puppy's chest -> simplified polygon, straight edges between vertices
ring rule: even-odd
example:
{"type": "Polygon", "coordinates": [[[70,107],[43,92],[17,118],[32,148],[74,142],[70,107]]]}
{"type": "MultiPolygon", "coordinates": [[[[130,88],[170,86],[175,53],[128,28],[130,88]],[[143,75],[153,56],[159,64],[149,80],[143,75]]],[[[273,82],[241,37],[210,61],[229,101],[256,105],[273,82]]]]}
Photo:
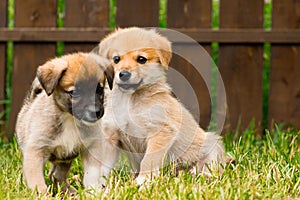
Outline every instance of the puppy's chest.
{"type": "Polygon", "coordinates": [[[114,126],[121,131],[125,135],[129,135],[135,137],[143,137],[147,136],[147,125],[151,123],[148,119],[147,114],[148,113],[143,110],[135,108],[135,105],[130,104],[130,101],[128,104],[124,104],[120,103],[118,107],[114,107],[113,111],[114,121],[114,126]]]}
{"type": "Polygon", "coordinates": [[[112,116],[113,126],[117,129],[119,129],[121,133],[121,138],[127,137],[128,140],[132,140],[132,138],[140,139],[143,141],[152,135],[158,133],[162,129],[164,124],[166,124],[168,120],[165,112],[163,107],[155,104],[151,105],[147,104],[142,101],[133,102],[129,99],[123,99],[112,107],[112,113],[109,115],[112,116]]]}
{"type": "Polygon", "coordinates": [[[79,153],[83,148],[83,146],[80,134],[74,122],[72,121],[67,120],[64,124],[61,131],[56,137],[53,141],[52,146],[51,156],[55,159],[64,160],[71,159],[77,156],[79,153]]]}

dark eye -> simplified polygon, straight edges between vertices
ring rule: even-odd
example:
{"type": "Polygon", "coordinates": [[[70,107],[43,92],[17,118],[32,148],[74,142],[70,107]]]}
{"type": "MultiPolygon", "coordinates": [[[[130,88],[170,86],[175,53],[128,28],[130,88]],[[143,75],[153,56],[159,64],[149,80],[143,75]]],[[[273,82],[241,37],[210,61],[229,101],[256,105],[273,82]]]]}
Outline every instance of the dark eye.
{"type": "Polygon", "coordinates": [[[113,61],[115,64],[119,63],[120,59],[120,56],[115,56],[113,57],[113,61]]]}
{"type": "Polygon", "coordinates": [[[102,95],[103,93],[103,87],[100,86],[100,84],[98,84],[96,89],[96,93],[99,95],[102,95]]]}
{"type": "Polygon", "coordinates": [[[76,90],[72,90],[70,91],[66,91],[70,96],[72,98],[76,98],[80,97],[79,91],[78,93],[76,90]]]}
{"type": "Polygon", "coordinates": [[[137,58],[137,62],[141,64],[145,64],[147,62],[147,58],[146,58],[142,56],[138,56],[137,58]]]}

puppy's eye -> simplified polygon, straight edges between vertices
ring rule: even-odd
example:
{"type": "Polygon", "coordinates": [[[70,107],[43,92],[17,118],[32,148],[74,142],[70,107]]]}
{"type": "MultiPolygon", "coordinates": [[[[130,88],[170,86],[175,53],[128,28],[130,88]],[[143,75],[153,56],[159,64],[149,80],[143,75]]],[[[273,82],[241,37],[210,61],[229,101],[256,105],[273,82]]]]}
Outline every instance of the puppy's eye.
{"type": "Polygon", "coordinates": [[[120,59],[120,56],[115,56],[113,57],[113,61],[115,64],[119,63],[120,59]]]}
{"type": "Polygon", "coordinates": [[[147,62],[147,58],[146,58],[142,56],[138,56],[137,58],[137,62],[141,64],[145,64],[147,62]]]}
{"type": "Polygon", "coordinates": [[[70,91],[66,91],[70,96],[70,97],[74,99],[80,97],[79,91],[78,93],[76,90],[72,90],[70,91]]]}

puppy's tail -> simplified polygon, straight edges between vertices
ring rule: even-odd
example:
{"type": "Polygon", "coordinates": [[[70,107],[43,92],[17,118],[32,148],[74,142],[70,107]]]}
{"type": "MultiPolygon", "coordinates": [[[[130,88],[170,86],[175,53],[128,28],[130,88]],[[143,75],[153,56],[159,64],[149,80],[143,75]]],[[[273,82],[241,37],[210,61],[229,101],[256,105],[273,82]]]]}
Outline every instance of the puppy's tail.
{"type": "Polygon", "coordinates": [[[210,175],[212,170],[217,170],[221,173],[222,173],[226,163],[225,153],[224,146],[222,140],[220,136],[214,133],[210,132],[206,132],[206,137],[205,141],[201,147],[200,152],[201,157],[202,157],[198,163],[198,170],[199,170],[206,174],[210,175]]]}

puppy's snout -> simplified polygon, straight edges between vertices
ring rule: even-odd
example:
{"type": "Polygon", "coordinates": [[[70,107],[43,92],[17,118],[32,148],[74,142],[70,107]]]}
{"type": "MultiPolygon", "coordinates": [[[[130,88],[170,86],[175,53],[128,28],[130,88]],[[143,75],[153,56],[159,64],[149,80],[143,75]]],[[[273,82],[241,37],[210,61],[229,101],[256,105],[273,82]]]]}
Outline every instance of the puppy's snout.
{"type": "Polygon", "coordinates": [[[102,117],[104,113],[104,109],[102,107],[100,108],[96,108],[93,106],[89,106],[83,113],[83,115],[81,119],[88,122],[95,122],[102,117]]]}
{"type": "Polygon", "coordinates": [[[124,82],[129,80],[131,76],[131,73],[127,71],[124,70],[120,72],[119,75],[120,80],[124,81],[124,82]]]}
{"type": "Polygon", "coordinates": [[[95,112],[87,111],[85,114],[85,119],[89,121],[96,121],[102,117],[104,113],[103,110],[98,110],[95,112]]]}
{"type": "Polygon", "coordinates": [[[98,119],[102,117],[104,113],[104,109],[102,107],[96,108],[93,106],[89,106],[87,110],[87,113],[90,113],[88,114],[92,117],[90,118],[94,118],[98,119]]]}

